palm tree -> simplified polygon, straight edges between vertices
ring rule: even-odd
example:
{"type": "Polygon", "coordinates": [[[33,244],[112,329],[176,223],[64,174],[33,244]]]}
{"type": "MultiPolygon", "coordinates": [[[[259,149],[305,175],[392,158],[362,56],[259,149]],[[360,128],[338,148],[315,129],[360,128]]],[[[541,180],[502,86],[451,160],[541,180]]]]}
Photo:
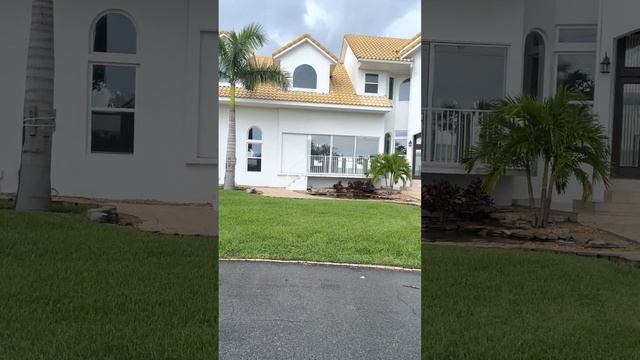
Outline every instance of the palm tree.
{"type": "Polygon", "coordinates": [[[55,123],[55,115],[53,103],[54,83],[54,37],[53,0],[33,0],[27,66],[24,106],[24,120],[21,162],[19,173],[19,181],[16,202],[16,210],[23,211],[48,211],[51,201],[51,182],[50,178],[52,139],[55,123]]]}
{"type": "Polygon", "coordinates": [[[491,113],[481,122],[480,141],[464,162],[468,172],[481,162],[488,166],[488,174],[483,181],[486,189],[493,190],[509,168],[521,168],[525,170],[528,185],[529,205],[533,224],[538,227],[544,227],[548,222],[554,189],[559,194],[565,192],[569,182],[574,177],[581,186],[583,201],[589,198],[593,191],[593,184],[600,181],[608,185],[610,173],[610,153],[605,131],[591,112],[590,107],[583,100],[583,95],[576,91],[560,88],[555,96],[547,98],[541,104],[529,97],[507,98],[499,102],[491,113]],[[536,208],[532,183],[533,169],[540,160],[543,164],[540,189],[540,207],[536,208]]]}
{"type": "Polygon", "coordinates": [[[411,169],[405,157],[400,152],[396,152],[393,154],[378,154],[371,159],[369,173],[367,174],[371,179],[373,183],[377,183],[381,177],[384,178],[386,191],[388,195],[392,194],[394,185],[402,181],[404,187],[412,175],[411,169]]]}
{"type": "Polygon", "coordinates": [[[290,77],[288,72],[281,70],[277,63],[257,61],[254,51],[264,45],[266,38],[261,26],[257,24],[249,24],[238,33],[230,32],[221,37],[219,43],[219,77],[228,80],[230,85],[229,98],[229,119],[224,182],[224,190],[233,190],[235,186],[236,144],[236,109],[235,98],[237,85],[241,84],[245,89],[250,91],[260,84],[272,84],[278,86],[284,90],[288,89],[290,85],[290,77]]]}

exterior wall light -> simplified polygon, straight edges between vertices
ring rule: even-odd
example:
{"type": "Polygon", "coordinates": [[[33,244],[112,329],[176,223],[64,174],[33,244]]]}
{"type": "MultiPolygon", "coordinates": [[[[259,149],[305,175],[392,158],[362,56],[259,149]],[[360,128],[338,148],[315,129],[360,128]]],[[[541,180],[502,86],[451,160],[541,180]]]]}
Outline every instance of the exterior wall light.
{"type": "Polygon", "coordinates": [[[600,72],[603,74],[609,74],[610,72],[611,63],[610,58],[609,58],[607,53],[605,51],[605,55],[600,64],[600,72]]]}

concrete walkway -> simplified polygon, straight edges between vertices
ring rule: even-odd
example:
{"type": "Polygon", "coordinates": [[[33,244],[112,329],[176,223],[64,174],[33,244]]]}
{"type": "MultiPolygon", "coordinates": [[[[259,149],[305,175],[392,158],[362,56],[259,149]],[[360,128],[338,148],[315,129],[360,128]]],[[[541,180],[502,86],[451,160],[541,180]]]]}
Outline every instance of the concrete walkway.
{"type": "Polygon", "coordinates": [[[191,205],[169,204],[145,204],[122,202],[109,202],[106,204],[114,206],[118,209],[118,213],[128,215],[133,215],[141,221],[135,226],[142,230],[170,234],[193,235],[216,236],[218,217],[214,208],[210,205],[191,205]]]}
{"type": "Polygon", "coordinates": [[[220,261],[219,279],[219,325],[220,359],[420,359],[420,273],[338,266],[287,264],[262,262],[220,261]]]}

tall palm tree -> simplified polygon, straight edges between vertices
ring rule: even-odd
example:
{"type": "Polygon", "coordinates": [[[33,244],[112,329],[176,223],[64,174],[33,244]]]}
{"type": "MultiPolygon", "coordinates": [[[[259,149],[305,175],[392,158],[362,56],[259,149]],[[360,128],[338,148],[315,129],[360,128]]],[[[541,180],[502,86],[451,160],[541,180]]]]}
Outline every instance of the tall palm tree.
{"type": "Polygon", "coordinates": [[[233,190],[235,186],[236,142],[236,106],[235,101],[237,85],[241,84],[246,90],[254,90],[258,84],[271,84],[281,87],[284,91],[290,87],[290,75],[285,71],[281,70],[278,64],[266,62],[257,61],[254,51],[265,44],[267,38],[259,24],[249,24],[238,33],[230,32],[221,37],[219,43],[219,77],[227,80],[230,84],[229,99],[229,117],[224,184],[224,190],[233,190]]]}
{"type": "Polygon", "coordinates": [[[21,160],[18,189],[16,203],[16,210],[25,211],[35,210],[40,211],[48,211],[51,201],[51,182],[50,178],[52,139],[55,123],[55,114],[53,102],[54,86],[54,33],[53,0],[33,0],[27,66],[24,106],[24,121],[21,160]]]}
{"type": "Polygon", "coordinates": [[[495,188],[508,169],[516,167],[524,169],[527,176],[530,209],[534,226],[543,227],[548,223],[553,192],[564,193],[571,179],[576,179],[581,187],[583,200],[589,199],[593,191],[593,184],[600,181],[608,185],[610,173],[610,153],[605,130],[598,122],[585,102],[582,94],[562,87],[556,94],[540,103],[531,98],[524,97],[504,99],[495,106],[494,111],[481,122],[480,140],[465,163],[467,171],[471,171],[477,164],[484,163],[488,168],[488,174],[484,181],[485,186],[490,190],[495,188]],[[543,164],[540,189],[540,207],[536,210],[532,180],[532,173],[539,160],[543,164]]]}

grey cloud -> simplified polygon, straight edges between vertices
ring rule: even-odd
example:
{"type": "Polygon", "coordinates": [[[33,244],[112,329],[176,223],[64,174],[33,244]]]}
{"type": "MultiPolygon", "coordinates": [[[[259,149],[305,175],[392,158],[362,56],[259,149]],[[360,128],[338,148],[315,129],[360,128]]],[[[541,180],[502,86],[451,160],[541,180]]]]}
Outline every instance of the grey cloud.
{"type": "MultiPolygon", "coordinates": [[[[303,33],[309,33],[339,56],[343,35],[348,33],[382,35],[386,32],[391,24],[413,10],[419,9],[420,0],[281,0],[274,1],[246,0],[220,0],[220,28],[226,30],[239,30],[244,26],[253,22],[263,25],[270,41],[258,52],[262,54],[269,54],[286,42],[303,33]],[[317,6],[318,10],[312,12],[310,25],[305,22],[308,2],[313,6],[317,6]],[[326,15],[318,18],[319,13],[326,15]]],[[[413,32],[403,35],[409,37],[420,30],[417,23],[413,32]]],[[[402,29],[407,33],[412,27],[407,25],[407,30],[402,29]]]]}

